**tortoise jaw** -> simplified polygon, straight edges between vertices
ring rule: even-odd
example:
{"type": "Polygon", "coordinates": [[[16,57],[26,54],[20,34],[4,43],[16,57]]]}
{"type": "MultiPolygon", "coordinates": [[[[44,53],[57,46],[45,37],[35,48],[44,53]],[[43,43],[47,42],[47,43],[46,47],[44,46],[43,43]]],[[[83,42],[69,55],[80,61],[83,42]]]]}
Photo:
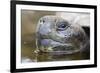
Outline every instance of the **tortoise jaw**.
{"type": "Polygon", "coordinates": [[[80,51],[80,50],[75,48],[75,47],[71,45],[61,46],[62,45],[58,46],[52,47],[53,51],[51,52],[57,53],[68,54],[72,54],[80,51]]]}
{"type": "Polygon", "coordinates": [[[73,45],[73,44],[69,42],[67,43],[63,43],[59,42],[49,39],[43,39],[41,40],[41,44],[42,44],[40,48],[42,48],[40,50],[44,52],[50,53],[63,54],[72,54],[80,51],[80,48],[75,45],[73,45]]]}

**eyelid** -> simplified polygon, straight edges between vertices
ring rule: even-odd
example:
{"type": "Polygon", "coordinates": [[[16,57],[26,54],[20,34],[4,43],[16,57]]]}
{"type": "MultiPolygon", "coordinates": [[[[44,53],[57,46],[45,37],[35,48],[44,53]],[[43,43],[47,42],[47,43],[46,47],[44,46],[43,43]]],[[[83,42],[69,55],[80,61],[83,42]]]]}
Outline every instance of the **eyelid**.
{"type": "Polygon", "coordinates": [[[69,23],[67,22],[60,22],[56,24],[57,28],[56,26],[57,30],[58,30],[62,31],[68,28],[69,27],[69,23]],[[59,28],[57,27],[61,25],[62,24],[66,24],[66,27],[64,28],[59,28]]]}
{"type": "Polygon", "coordinates": [[[69,23],[67,22],[59,22],[55,24],[57,25],[62,24],[66,24],[68,27],[69,23]]]}

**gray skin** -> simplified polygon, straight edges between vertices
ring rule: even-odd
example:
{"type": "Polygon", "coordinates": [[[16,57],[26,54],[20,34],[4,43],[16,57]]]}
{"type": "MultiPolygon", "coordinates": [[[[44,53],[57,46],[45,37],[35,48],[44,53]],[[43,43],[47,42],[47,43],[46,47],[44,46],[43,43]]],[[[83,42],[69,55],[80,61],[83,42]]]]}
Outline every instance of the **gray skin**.
{"type": "Polygon", "coordinates": [[[85,33],[81,26],[75,23],[75,24],[71,22],[67,22],[69,21],[63,19],[63,18],[55,16],[45,16],[41,18],[40,19],[38,23],[36,35],[37,37],[36,41],[37,49],[38,51],[45,52],[59,53],[64,54],[72,54],[77,52],[81,52],[85,50],[87,50],[87,43],[89,46],[89,42],[88,38],[85,33]]]}

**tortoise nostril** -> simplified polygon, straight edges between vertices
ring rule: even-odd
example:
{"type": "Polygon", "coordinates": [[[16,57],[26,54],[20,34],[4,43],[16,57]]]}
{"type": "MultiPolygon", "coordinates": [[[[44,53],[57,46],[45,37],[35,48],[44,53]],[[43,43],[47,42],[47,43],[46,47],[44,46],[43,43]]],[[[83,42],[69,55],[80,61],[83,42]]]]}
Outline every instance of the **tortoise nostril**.
{"type": "Polygon", "coordinates": [[[45,20],[41,19],[43,20],[40,20],[40,23],[45,23],[45,20]]]}

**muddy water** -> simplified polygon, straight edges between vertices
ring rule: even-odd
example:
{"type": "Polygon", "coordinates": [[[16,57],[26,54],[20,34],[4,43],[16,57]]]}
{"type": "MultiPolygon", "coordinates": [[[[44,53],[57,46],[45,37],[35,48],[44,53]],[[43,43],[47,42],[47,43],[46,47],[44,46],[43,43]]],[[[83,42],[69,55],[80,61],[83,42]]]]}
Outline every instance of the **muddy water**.
{"type": "MultiPolygon", "coordinates": [[[[38,62],[51,61],[64,61],[67,60],[65,61],[70,60],[81,60],[82,58],[81,54],[79,53],[72,54],[70,55],[66,54],[62,55],[58,54],[46,53],[35,53],[36,47],[34,41],[35,40],[29,41],[31,42],[27,41],[25,42],[26,41],[22,42],[22,48],[21,46],[22,50],[21,52],[22,56],[22,61],[31,62],[38,62]],[[33,45],[33,43],[34,43],[34,44],[33,45]]],[[[30,37],[29,38],[33,36],[34,35],[30,35],[26,38],[30,37]]]]}

